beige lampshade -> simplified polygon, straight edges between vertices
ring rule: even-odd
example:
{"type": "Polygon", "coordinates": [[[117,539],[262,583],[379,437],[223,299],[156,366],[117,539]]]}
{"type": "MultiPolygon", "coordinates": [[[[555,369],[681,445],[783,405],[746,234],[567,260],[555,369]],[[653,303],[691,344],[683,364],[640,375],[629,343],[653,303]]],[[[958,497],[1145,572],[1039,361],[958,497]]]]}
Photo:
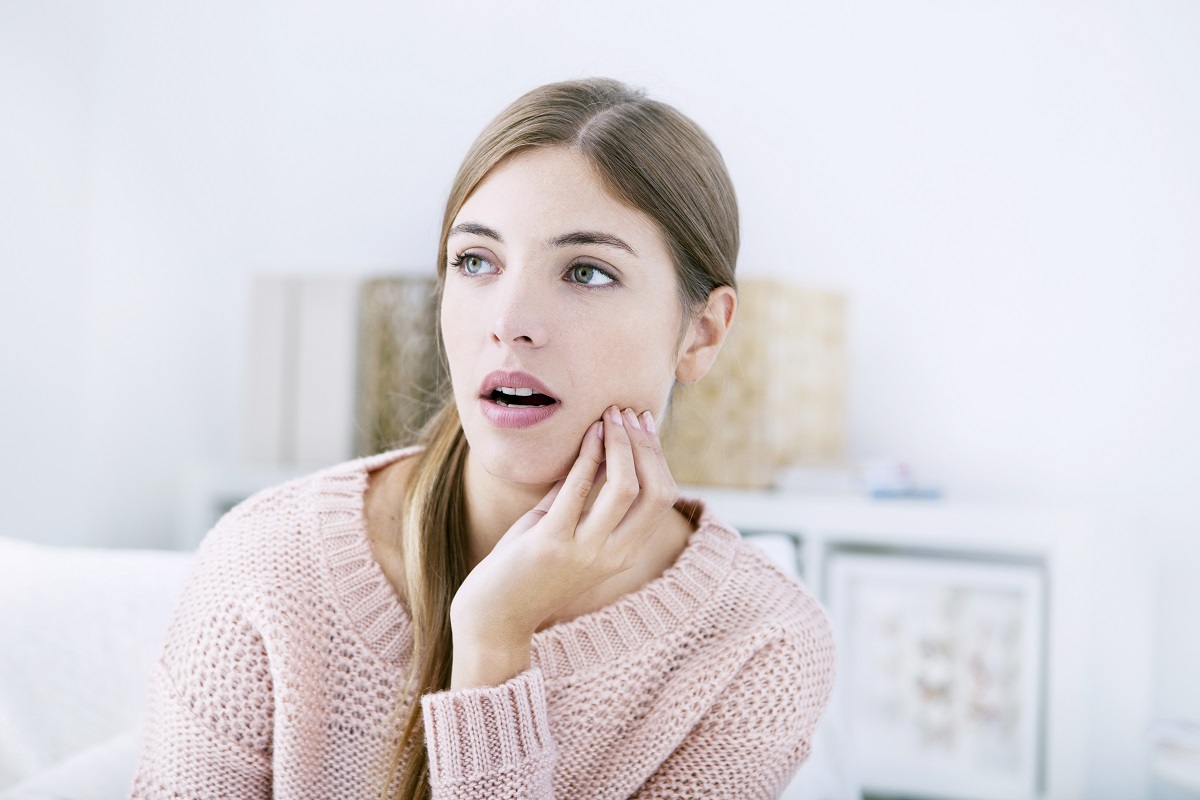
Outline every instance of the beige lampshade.
{"type": "Polygon", "coordinates": [[[837,466],[843,462],[846,392],[845,324],[846,302],[841,294],[772,280],[747,278],[739,281],[735,322],[711,371],[697,383],[676,386],[662,430],[664,449],[677,484],[769,487],[779,469],[795,465],[837,466]]]}

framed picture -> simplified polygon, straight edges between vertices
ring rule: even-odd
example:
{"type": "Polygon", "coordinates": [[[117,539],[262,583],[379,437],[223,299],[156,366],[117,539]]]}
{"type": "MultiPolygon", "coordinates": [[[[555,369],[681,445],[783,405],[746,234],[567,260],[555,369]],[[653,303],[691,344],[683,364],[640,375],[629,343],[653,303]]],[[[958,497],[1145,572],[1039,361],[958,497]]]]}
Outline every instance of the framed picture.
{"type": "Polygon", "coordinates": [[[964,800],[1031,800],[1040,796],[1042,732],[1044,601],[1045,575],[1041,565],[896,554],[879,555],[838,548],[827,552],[827,601],[840,651],[837,693],[863,790],[889,796],[915,796],[964,800]]]}

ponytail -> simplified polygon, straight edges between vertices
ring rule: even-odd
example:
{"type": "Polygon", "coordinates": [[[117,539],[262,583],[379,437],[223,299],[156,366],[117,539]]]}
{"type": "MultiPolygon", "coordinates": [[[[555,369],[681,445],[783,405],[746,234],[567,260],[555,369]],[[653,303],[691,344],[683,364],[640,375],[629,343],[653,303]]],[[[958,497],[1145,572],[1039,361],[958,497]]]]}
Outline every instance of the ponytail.
{"type": "Polygon", "coordinates": [[[424,746],[420,696],[450,688],[452,663],[451,601],[468,573],[467,528],[464,477],[468,445],[452,398],[430,419],[421,438],[427,444],[405,487],[399,534],[405,570],[405,585],[413,636],[412,665],[405,694],[410,699],[407,718],[399,744],[392,757],[382,795],[385,800],[402,764],[399,775],[400,797],[406,800],[429,800],[428,754],[424,746]]]}

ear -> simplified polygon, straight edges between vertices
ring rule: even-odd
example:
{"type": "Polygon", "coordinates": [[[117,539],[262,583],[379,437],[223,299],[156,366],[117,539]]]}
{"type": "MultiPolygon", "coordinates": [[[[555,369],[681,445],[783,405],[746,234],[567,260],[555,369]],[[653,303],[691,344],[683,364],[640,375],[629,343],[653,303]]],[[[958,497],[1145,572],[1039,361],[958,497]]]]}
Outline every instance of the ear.
{"type": "Polygon", "coordinates": [[[730,286],[721,286],[712,291],[701,314],[689,324],[674,375],[679,382],[689,384],[698,381],[710,370],[731,327],[735,313],[737,302],[736,292],[730,286]]]}

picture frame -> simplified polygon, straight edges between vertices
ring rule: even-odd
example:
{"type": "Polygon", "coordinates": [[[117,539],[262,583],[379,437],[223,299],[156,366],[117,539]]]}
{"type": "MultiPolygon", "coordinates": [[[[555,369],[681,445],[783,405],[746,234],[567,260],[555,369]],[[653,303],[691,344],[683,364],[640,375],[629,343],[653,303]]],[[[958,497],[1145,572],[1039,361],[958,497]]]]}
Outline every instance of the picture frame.
{"type": "Polygon", "coordinates": [[[1041,796],[1043,777],[1043,735],[1045,668],[1045,571],[1040,563],[984,562],[976,554],[969,558],[832,549],[826,556],[826,594],[839,652],[837,699],[846,724],[856,769],[866,794],[973,800],[1032,800],[1041,796]]]}

